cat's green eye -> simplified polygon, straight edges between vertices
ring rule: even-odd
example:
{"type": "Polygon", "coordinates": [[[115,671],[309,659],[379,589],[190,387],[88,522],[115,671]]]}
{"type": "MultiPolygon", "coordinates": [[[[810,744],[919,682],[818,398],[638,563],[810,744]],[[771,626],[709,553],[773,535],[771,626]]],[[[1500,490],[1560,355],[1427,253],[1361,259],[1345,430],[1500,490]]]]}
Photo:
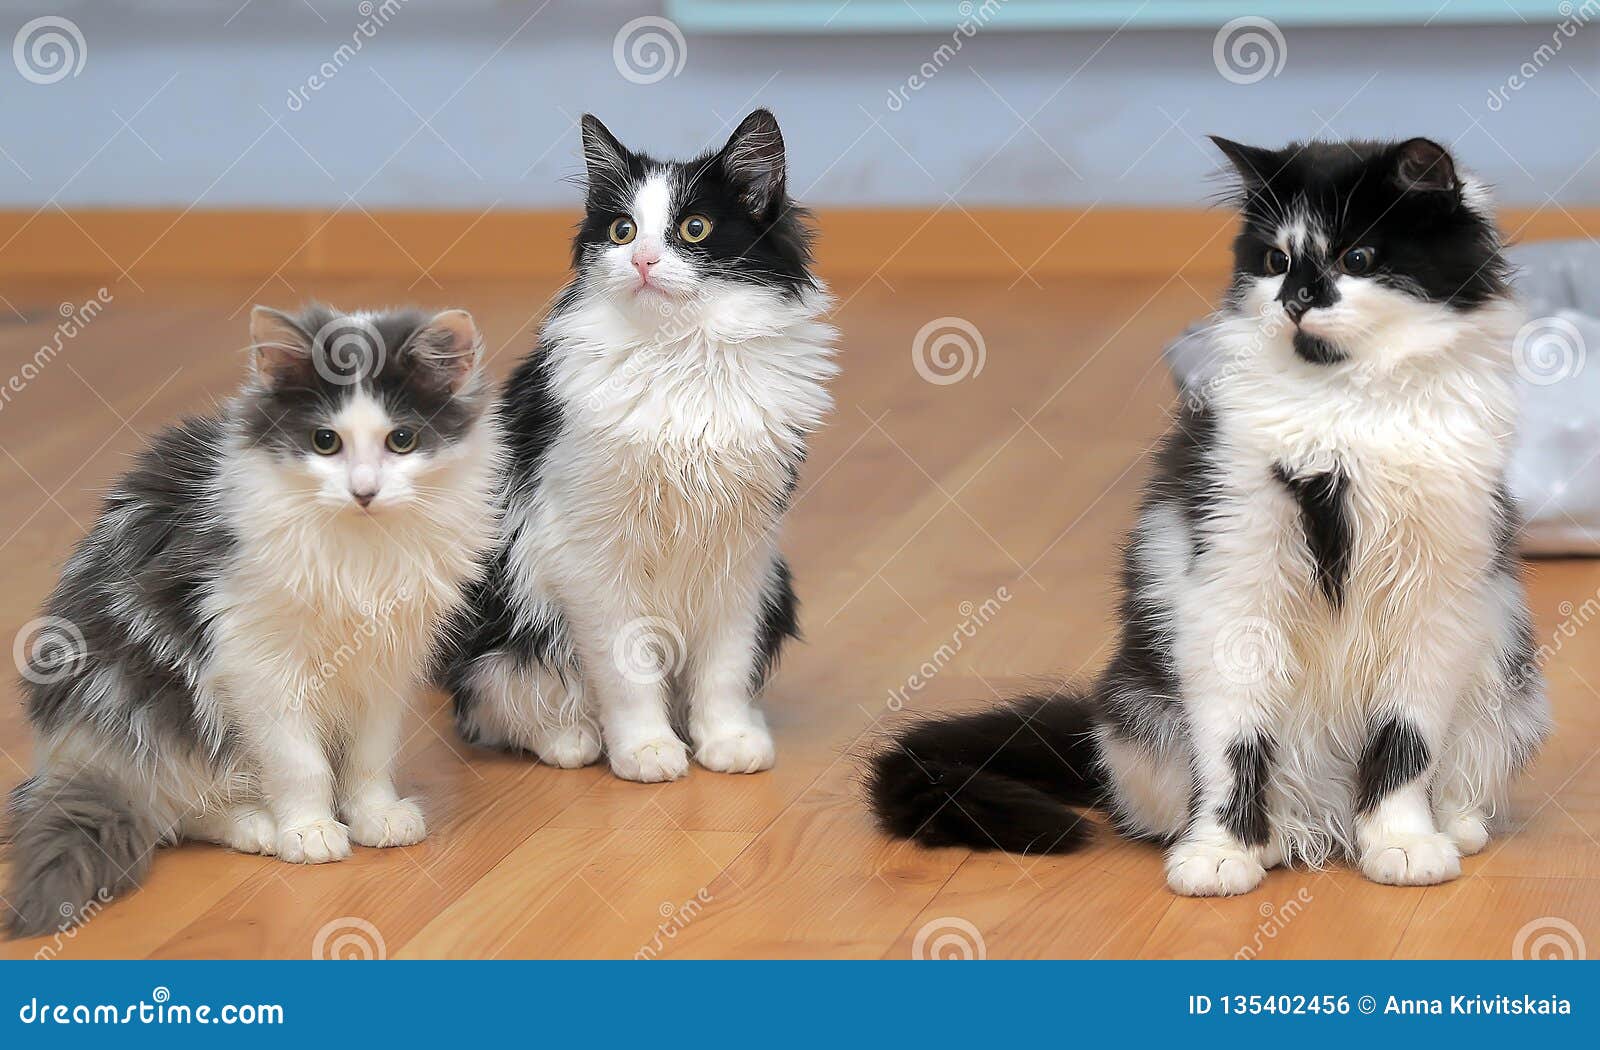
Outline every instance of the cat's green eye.
{"type": "Polygon", "coordinates": [[[336,431],[326,428],[318,428],[313,431],[311,438],[314,451],[321,455],[330,456],[339,452],[342,446],[342,440],[336,431]]]}
{"type": "Polygon", "coordinates": [[[389,433],[386,439],[386,445],[389,450],[397,454],[406,454],[411,452],[416,448],[417,440],[417,435],[415,431],[409,428],[396,428],[389,433]]]}
{"type": "Polygon", "coordinates": [[[712,221],[705,216],[696,214],[686,218],[680,223],[679,234],[686,243],[695,244],[702,242],[708,237],[712,227],[712,221]]]}
{"type": "Polygon", "coordinates": [[[1277,276],[1287,272],[1290,265],[1290,256],[1279,248],[1269,248],[1265,254],[1263,260],[1263,268],[1268,276],[1277,276]]]}
{"type": "Polygon", "coordinates": [[[1375,249],[1365,246],[1359,246],[1348,249],[1340,259],[1339,264],[1340,270],[1347,275],[1358,276],[1363,275],[1371,271],[1376,262],[1376,254],[1375,249]]]}
{"type": "Polygon", "coordinates": [[[610,225],[608,232],[610,240],[617,245],[624,245],[633,241],[636,235],[636,227],[632,219],[627,216],[619,216],[610,225]]]}

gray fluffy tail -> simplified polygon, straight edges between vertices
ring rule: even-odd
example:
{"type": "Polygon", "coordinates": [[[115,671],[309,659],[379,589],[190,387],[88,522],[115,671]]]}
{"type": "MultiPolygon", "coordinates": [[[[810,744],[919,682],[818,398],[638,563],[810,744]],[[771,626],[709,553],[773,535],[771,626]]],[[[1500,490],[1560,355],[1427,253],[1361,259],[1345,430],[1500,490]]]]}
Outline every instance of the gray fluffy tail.
{"type": "Polygon", "coordinates": [[[117,784],[101,775],[77,770],[69,777],[50,773],[27,780],[12,793],[7,809],[6,839],[10,842],[10,883],[6,890],[8,931],[16,938],[58,931],[94,901],[105,901],[140,884],[161,836],[153,819],[137,811],[117,784]]]}

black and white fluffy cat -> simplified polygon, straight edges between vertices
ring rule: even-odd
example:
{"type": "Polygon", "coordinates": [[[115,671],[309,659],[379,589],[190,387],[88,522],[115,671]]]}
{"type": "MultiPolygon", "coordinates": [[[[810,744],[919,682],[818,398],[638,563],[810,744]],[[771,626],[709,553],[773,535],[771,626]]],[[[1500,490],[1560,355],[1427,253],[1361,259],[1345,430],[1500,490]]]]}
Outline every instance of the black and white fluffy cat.
{"type": "Polygon", "coordinates": [[[391,779],[407,700],[425,673],[433,637],[493,540],[499,445],[475,325],[463,311],[343,315],[319,306],[293,317],[258,307],[251,317],[254,363],[249,381],[219,415],[192,418],[156,436],[108,495],[93,530],[77,545],[45,607],[23,679],[28,716],[36,735],[35,774],[11,796],[10,927],[18,934],[42,933],[91,900],[138,884],[157,845],[195,838],[296,862],[333,862],[349,855],[351,842],[378,848],[421,841],[425,819],[414,800],[400,798],[391,779]]]}
{"type": "Polygon", "coordinates": [[[699,765],[723,772],[756,772],[774,764],[774,744],[755,698],[785,639],[796,632],[796,601],[776,537],[807,443],[828,409],[835,331],[822,320],[831,300],[809,270],[807,218],[787,196],[784,143],[773,115],[760,109],[742,121],[723,148],[685,163],[658,161],[627,149],[592,115],[581,123],[587,178],[586,214],[574,242],[574,276],[545,321],[539,346],[521,363],[503,392],[502,420],[512,449],[500,545],[469,607],[446,634],[439,677],[453,697],[461,731],[471,742],[531,751],[550,764],[569,768],[594,762],[603,747],[617,776],[644,782],[677,779],[688,770],[689,752],[673,725],[675,699],[699,765]]]}
{"type": "Polygon", "coordinates": [[[913,727],[875,760],[870,784],[877,813],[889,831],[927,843],[1040,852],[1067,851],[1085,838],[1073,805],[1103,805],[1124,833],[1167,843],[1167,884],[1181,895],[1246,893],[1276,864],[1352,857],[1373,881],[1425,885],[1456,877],[1461,856],[1481,850],[1512,778],[1534,755],[1549,726],[1514,547],[1519,523],[1503,482],[1516,411],[1510,346],[1517,322],[1487,192],[1431,140],[1399,143],[1311,143],[1273,151],[1216,140],[1238,174],[1241,221],[1232,284],[1212,329],[1225,354],[1219,372],[1168,433],[1125,551],[1120,648],[1095,685],[913,727]]]}

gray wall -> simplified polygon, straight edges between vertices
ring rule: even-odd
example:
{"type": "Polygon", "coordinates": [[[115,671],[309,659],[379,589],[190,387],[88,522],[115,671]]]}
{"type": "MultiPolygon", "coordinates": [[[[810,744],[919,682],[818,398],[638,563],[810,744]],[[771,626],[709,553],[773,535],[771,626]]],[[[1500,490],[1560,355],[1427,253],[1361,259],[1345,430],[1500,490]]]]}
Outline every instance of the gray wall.
{"type": "Polygon", "coordinates": [[[0,45],[36,14],[64,14],[81,28],[87,51],[80,75],[36,85],[0,61],[0,205],[318,206],[355,198],[365,207],[541,207],[570,205],[575,190],[561,180],[577,171],[575,117],[594,110],[627,142],[669,154],[699,148],[757,102],[777,111],[790,143],[795,187],[813,204],[914,205],[957,199],[966,205],[1192,204],[1210,195],[1208,131],[1266,144],[1310,135],[1369,136],[1427,134],[1455,144],[1463,161],[1493,180],[1508,203],[1600,202],[1600,169],[1588,163],[1600,146],[1600,27],[1585,25],[1553,52],[1550,24],[1359,30],[1285,28],[1282,72],[1252,84],[1232,83],[1217,71],[1211,32],[1019,33],[986,27],[895,110],[888,101],[949,34],[742,37],[687,34],[682,71],[655,84],[631,83],[613,62],[613,39],[625,21],[662,10],[659,4],[554,2],[531,19],[538,2],[410,0],[320,89],[289,100],[354,32],[361,15],[349,0],[249,0],[166,0],[29,3],[0,2],[0,45]],[[1534,76],[1491,106],[1489,97],[1526,63],[1534,76]]]}

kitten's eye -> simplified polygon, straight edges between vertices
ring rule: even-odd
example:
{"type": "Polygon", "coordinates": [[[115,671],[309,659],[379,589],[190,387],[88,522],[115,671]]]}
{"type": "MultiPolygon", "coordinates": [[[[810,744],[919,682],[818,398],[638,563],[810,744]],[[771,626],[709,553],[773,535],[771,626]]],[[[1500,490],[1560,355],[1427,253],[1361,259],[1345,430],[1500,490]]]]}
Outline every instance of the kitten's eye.
{"type": "Polygon", "coordinates": [[[1267,275],[1274,276],[1286,273],[1290,265],[1290,258],[1286,252],[1276,248],[1270,248],[1265,254],[1263,261],[1263,266],[1267,275]]]}
{"type": "Polygon", "coordinates": [[[1348,275],[1357,276],[1367,273],[1373,268],[1376,260],[1375,248],[1363,246],[1348,249],[1341,258],[1339,264],[1341,271],[1348,275]]]}
{"type": "Polygon", "coordinates": [[[611,224],[608,230],[608,234],[612,242],[619,245],[629,244],[636,236],[636,228],[631,218],[627,216],[619,216],[611,224]]]}
{"type": "Polygon", "coordinates": [[[705,240],[711,231],[712,223],[710,219],[702,215],[690,215],[682,221],[679,228],[680,235],[684,241],[690,244],[696,244],[705,240]]]}
{"type": "Polygon", "coordinates": [[[318,428],[312,432],[312,444],[314,451],[321,455],[330,456],[339,452],[342,446],[342,441],[339,435],[334,430],[326,428],[318,428]]]}
{"type": "Polygon", "coordinates": [[[396,428],[389,433],[386,440],[386,445],[389,450],[397,454],[404,454],[409,453],[415,449],[417,442],[417,435],[415,431],[409,428],[396,428]]]}

